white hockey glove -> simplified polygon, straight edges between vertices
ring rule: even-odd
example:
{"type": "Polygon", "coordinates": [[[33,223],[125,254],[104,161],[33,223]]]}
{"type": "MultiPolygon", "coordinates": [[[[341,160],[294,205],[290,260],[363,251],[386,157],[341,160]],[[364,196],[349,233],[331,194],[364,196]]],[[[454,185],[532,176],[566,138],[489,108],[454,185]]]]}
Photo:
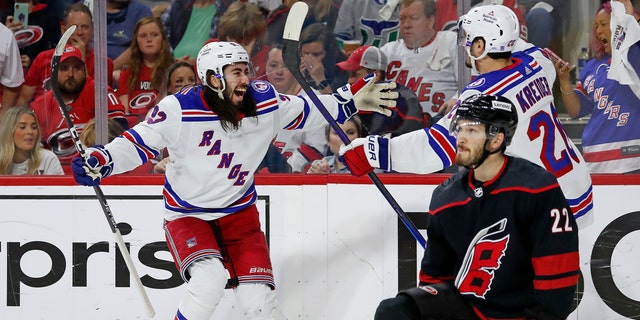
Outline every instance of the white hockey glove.
{"type": "Polygon", "coordinates": [[[343,99],[348,100],[353,100],[356,108],[363,111],[371,111],[383,114],[387,116],[392,116],[392,111],[388,109],[396,106],[396,100],[399,96],[398,92],[392,90],[397,86],[395,82],[391,82],[375,83],[375,74],[372,73],[362,78],[350,85],[344,85],[336,90],[337,94],[343,99]]]}
{"type": "Polygon", "coordinates": [[[109,153],[103,146],[97,145],[87,149],[86,152],[89,155],[85,161],[79,156],[74,157],[71,164],[75,180],[79,184],[87,186],[96,186],[100,184],[101,179],[110,175],[113,170],[113,163],[109,153]]]}
{"type": "Polygon", "coordinates": [[[389,139],[382,136],[375,135],[371,135],[364,138],[359,138],[355,139],[348,145],[342,145],[339,151],[339,155],[342,160],[349,168],[352,174],[356,176],[360,176],[368,173],[377,168],[387,171],[391,171],[391,162],[389,148],[389,139]]]}

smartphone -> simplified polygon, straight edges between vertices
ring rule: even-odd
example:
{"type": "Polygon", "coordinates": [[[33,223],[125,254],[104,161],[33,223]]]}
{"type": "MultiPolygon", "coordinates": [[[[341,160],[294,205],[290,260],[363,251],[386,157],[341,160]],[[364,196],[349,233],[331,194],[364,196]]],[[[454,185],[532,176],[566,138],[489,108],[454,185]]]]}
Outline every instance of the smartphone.
{"type": "Polygon", "coordinates": [[[549,57],[554,63],[559,62],[560,62],[561,65],[568,65],[568,63],[562,59],[551,50],[547,48],[543,48],[545,49],[542,49],[549,57]]]}
{"type": "Polygon", "coordinates": [[[27,28],[28,24],[29,4],[25,2],[16,2],[14,6],[14,20],[17,21],[21,22],[23,24],[23,28],[27,28]]]}

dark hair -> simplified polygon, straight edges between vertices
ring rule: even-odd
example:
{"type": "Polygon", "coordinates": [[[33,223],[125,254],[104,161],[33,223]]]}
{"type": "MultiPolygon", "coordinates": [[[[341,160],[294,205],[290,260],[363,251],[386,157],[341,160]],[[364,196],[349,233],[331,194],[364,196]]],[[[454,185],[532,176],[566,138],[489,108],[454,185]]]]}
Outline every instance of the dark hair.
{"type": "Polygon", "coordinates": [[[322,62],[325,69],[325,75],[331,84],[332,88],[336,88],[346,83],[349,74],[334,65],[339,62],[343,61],[347,58],[339,48],[337,42],[336,37],[332,30],[322,23],[314,23],[304,28],[301,33],[300,38],[300,46],[314,42],[322,42],[325,53],[325,56],[322,62]]]}
{"type": "MultiPolygon", "coordinates": [[[[203,85],[203,98],[210,110],[216,113],[220,119],[221,125],[225,131],[236,130],[240,127],[240,123],[243,114],[246,117],[257,116],[257,105],[254,99],[248,93],[244,95],[241,106],[237,107],[232,105],[226,100],[221,99],[216,92],[207,85],[203,85]]],[[[213,75],[214,71],[209,69],[206,76],[208,78],[213,75]]]]}

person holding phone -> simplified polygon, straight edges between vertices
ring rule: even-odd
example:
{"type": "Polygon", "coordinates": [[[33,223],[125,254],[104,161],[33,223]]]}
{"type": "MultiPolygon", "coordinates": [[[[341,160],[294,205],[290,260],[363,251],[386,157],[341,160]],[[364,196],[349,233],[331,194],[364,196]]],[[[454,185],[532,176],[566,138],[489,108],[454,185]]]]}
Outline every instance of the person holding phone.
{"type": "Polygon", "coordinates": [[[26,72],[39,53],[55,47],[61,35],[59,24],[59,20],[51,14],[48,5],[41,0],[30,0],[22,2],[16,2],[14,6],[0,13],[0,20],[13,32],[20,50],[20,54],[22,65],[26,72]]]}

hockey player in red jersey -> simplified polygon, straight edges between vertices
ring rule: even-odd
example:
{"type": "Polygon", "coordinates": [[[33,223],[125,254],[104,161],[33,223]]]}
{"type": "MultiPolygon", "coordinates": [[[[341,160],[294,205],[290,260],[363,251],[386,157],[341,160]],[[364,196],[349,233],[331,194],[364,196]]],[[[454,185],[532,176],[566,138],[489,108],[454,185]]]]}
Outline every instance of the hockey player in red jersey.
{"type": "Polygon", "coordinates": [[[549,172],[529,161],[503,154],[506,148],[512,141],[518,122],[516,107],[505,97],[478,94],[461,101],[449,131],[457,137],[455,163],[465,168],[448,179],[434,190],[429,209],[426,250],[422,260],[418,287],[401,292],[394,298],[383,300],[376,311],[375,320],[428,319],[511,319],[563,320],[569,315],[579,275],[578,230],[573,215],[555,177],[549,172]]]}
{"type": "MultiPolygon", "coordinates": [[[[197,58],[197,71],[203,86],[186,87],[180,92],[166,97],[151,109],[149,117],[106,145],[87,148],[86,166],[80,158],[73,159],[72,167],[76,181],[84,185],[98,185],[103,177],[128,171],[157,156],[166,147],[171,160],[166,167],[164,193],[164,227],[167,243],[176,265],[187,285],[174,319],[180,320],[210,320],[227,284],[233,288],[240,308],[247,319],[284,319],[276,300],[274,277],[265,236],[261,230],[256,205],[257,194],[254,183],[254,174],[276,134],[283,129],[316,129],[325,126],[325,119],[307,97],[279,94],[269,82],[258,80],[249,81],[253,74],[248,54],[240,45],[230,42],[211,42],[201,49],[197,58]]],[[[381,106],[394,107],[397,93],[387,92],[395,87],[394,83],[374,84],[371,77],[340,88],[336,94],[318,96],[336,122],[343,123],[357,112],[356,106],[364,110],[385,112],[381,106]]]]}
{"type": "MultiPolygon", "coordinates": [[[[526,159],[552,172],[558,180],[576,218],[586,215],[593,210],[592,186],[588,168],[579,151],[567,135],[558,119],[551,88],[556,76],[553,64],[538,48],[533,46],[517,48],[523,41],[519,37],[519,27],[514,12],[500,4],[474,7],[465,15],[460,18],[460,39],[466,51],[466,64],[479,75],[462,90],[458,102],[474,94],[481,93],[505,96],[516,105],[520,126],[514,134],[513,141],[507,149],[506,154],[526,159]]],[[[456,113],[455,106],[448,114],[430,128],[415,131],[390,139],[378,135],[357,139],[340,150],[353,175],[362,175],[376,168],[388,171],[420,173],[436,172],[453,165],[455,154],[455,137],[450,135],[449,125],[456,113]]]]}

